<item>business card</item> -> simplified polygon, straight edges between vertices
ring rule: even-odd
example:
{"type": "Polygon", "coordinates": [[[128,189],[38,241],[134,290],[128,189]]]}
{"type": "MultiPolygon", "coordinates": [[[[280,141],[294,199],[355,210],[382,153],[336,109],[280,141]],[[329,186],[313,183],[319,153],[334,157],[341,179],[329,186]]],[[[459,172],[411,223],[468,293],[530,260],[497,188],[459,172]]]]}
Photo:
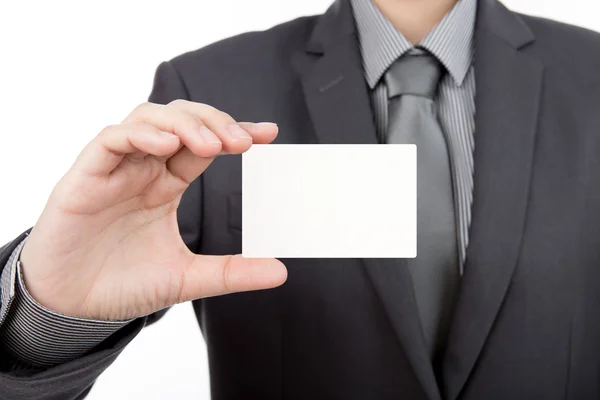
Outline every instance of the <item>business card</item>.
{"type": "Polygon", "coordinates": [[[245,258],[412,258],[416,257],[417,201],[416,145],[287,145],[254,145],[243,155],[242,224],[242,253],[245,258]]]}

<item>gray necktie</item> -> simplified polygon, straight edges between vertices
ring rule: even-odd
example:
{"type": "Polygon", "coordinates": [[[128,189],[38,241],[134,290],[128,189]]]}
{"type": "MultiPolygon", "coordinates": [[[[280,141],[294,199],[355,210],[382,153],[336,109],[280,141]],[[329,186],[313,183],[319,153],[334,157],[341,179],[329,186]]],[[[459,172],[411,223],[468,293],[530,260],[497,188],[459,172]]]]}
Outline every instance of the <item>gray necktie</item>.
{"type": "Polygon", "coordinates": [[[417,304],[425,338],[432,360],[436,365],[444,346],[450,319],[459,282],[459,273],[453,192],[449,155],[444,134],[439,124],[433,99],[443,72],[443,66],[429,52],[416,55],[408,54],[400,58],[390,67],[385,76],[389,100],[389,121],[386,142],[392,144],[417,144],[417,196],[418,200],[417,217],[417,258],[407,260],[413,281],[417,304]]]}

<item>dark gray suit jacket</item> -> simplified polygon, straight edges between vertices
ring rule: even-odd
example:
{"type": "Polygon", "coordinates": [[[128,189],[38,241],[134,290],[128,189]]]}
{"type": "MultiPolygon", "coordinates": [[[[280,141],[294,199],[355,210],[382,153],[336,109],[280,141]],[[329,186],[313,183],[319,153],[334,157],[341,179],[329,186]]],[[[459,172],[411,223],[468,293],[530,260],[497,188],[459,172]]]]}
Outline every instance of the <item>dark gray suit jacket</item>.
{"type": "MultiPolygon", "coordinates": [[[[410,281],[402,259],[284,259],[289,271],[288,283],[275,290],[231,295],[194,301],[194,307],[208,346],[213,397],[217,399],[476,399],[600,399],[600,35],[589,31],[508,11],[495,0],[480,0],[476,33],[476,127],[474,203],[466,265],[442,370],[442,384],[438,386],[424,346],[410,281]]],[[[237,120],[276,121],[281,128],[277,143],[376,143],[374,123],[349,2],[340,0],[324,15],[299,19],[260,33],[248,33],[181,56],[159,67],[150,101],[162,103],[178,98],[207,103],[232,114],[237,120]]],[[[238,253],[241,249],[241,157],[221,157],[187,190],[178,213],[182,236],[193,251],[210,254],[238,253]]],[[[89,355],[43,372],[18,378],[4,365],[0,375],[0,399],[75,399],[85,391],[147,321],[140,319],[118,332],[89,355]]],[[[20,237],[1,251],[0,265],[4,265],[20,237]]]]}

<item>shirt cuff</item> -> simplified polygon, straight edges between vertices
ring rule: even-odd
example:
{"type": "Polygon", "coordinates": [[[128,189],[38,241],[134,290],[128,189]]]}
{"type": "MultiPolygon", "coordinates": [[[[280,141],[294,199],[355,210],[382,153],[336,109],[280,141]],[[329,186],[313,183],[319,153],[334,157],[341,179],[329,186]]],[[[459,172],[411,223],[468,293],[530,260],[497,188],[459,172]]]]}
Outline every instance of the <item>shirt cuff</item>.
{"type": "Polygon", "coordinates": [[[0,325],[1,327],[8,314],[8,311],[15,297],[16,285],[16,262],[20,254],[22,248],[26,240],[23,240],[12,253],[0,276],[0,325]]]}
{"type": "Polygon", "coordinates": [[[48,367],[70,361],[81,357],[118,330],[132,321],[103,321],[79,318],[63,315],[48,309],[36,302],[26,290],[19,260],[20,254],[26,238],[13,252],[1,275],[0,334],[0,345],[17,359],[30,365],[40,367],[48,367]]]}

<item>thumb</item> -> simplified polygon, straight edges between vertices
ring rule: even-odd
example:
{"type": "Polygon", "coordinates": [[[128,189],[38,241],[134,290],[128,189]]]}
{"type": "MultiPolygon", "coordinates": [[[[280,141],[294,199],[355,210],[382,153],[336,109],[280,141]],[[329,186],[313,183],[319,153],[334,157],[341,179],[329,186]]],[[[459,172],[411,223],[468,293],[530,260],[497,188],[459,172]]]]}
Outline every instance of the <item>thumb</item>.
{"type": "Polygon", "coordinates": [[[283,263],[276,259],[245,259],[241,255],[229,256],[210,256],[194,254],[192,260],[184,274],[184,283],[181,294],[181,301],[185,301],[237,292],[274,288],[283,284],[287,278],[287,270],[283,263]]]}

